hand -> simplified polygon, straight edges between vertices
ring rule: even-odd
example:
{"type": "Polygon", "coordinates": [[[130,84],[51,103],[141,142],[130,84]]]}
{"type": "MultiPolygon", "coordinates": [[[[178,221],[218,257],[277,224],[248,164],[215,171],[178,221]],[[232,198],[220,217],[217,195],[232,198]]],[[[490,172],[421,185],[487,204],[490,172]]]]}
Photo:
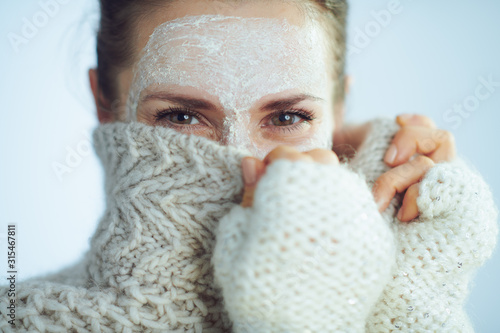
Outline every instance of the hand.
{"type": "Polygon", "coordinates": [[[274,149],[262,160],[252,157],[245,157],[242,161],[242,166],[244,185],[244,190],[243,199],[241,205],[244,207],[251,207],[253,203],[254,192],[259,181],[264,174],[267,167],[275,161],[281,159],[286,159],[292,161],[299,161],[314,162],[324,164],[338,164],[339,162],[337,155],[333,151],[322,149],[316,149],[306,152],[298,152],[295,148],[287,146],[279,146],[274,149]]]}
{"type": "Polygon", "coordinates": [[[384,161],[393,168],[380,176],[376,181],[373,188],[374,196],[381,212],[385,210],[396,193],[406,192],[400,209],[397,216],[400,221],[407,222],[419,216],[417,201],[420,182],[427,172],[436,163],[452,160],[456,156],[454,138],[451,133],[443,130],[437,129],[432,120],[427,117],[419,115],[399,115],[396,120],[401,128],[394,138],[385,156],[384,161]],[[412,158],[417,153],[417,157],[412,158]]]}

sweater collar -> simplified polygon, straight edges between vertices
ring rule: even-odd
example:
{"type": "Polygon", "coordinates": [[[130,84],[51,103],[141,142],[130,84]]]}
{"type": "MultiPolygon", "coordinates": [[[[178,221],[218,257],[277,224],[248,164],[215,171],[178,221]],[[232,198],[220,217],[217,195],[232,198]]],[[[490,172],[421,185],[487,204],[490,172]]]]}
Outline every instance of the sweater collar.
{"type": "Polygon", "coordinates": [[[182,134],[164,127],[155,127],[136,122],[126,123],[117,122],[98,126],[93,132],[94,148],[102,163],[105,175],[106,210],[91,241],[90,265],[89,269],[94,281],[100,284],[119,286],[125,281],[135,280],[142,285],[145,281],[135,277],[134,270],[147,271],[149,277],[160,274],[165,268],[160,260],[146,261],[167,254],[187,263],[197,257],[211,254],[214,243],[214,231],[218,222],[233,206],[241,201],[242,190],[241,159],[249,153],[232,147],[221,146],[217,143],[201,137],[182,134]]]}
{"type": "MultiPolygon", "coordinates": [[[[214,243],[214,231],[220,219],[236,204],[240,203],[242,193],[241,160],[248,152],[219,144],[202,137],[182,134],[164,127],[155,127],[136,122],[126,123],[117,122],[98,126],[93,133],[94,147],[102,163],[105,172],[106,210],[91,241],[91,271],[96,282],[117,284],[117,275],[132,275],[132,270],[146,254],[159,249],[168,249],[174,255],[181,257],[183,251],[186,259],[190,255],[211,254],[214,243]],[[122,273],[118,274],[118,267],[122,273]]],[[[378,176],[389,169],[383,161],[383,156],[398,127],[392,120],[380,119],[373,122],[367,138],[356,155],[349,163],[353,170],[363,175],[370,186],[378,176]]],[[[397,203],[397,199],[386,214],[390,218],[397,203]]],[[[156,267],[148,267],[154,271],[156,267]]]]}

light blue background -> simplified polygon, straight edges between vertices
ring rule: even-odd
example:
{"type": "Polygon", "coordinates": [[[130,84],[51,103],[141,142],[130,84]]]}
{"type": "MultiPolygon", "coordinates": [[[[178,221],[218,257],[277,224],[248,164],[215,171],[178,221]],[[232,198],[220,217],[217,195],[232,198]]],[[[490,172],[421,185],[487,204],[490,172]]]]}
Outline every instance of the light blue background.
{"type": "MultiPolygon", "coordinates": [[[[16,52],[9,41],[8,33],[22,34],[23,18],[31,20],[43,10],[40,2],[26,1],[0,4],[0,60],[1,65],[0,93],[2,108],[0,124],[0,176],[1,248],[5,249],[5,232],[7,223],[16,223],[18,227],[18,264],[21,279],[57,269],[74,261],[87,249],[89,239],[103,210],[102,178],[99,164],[95,156],[87,151],[89,133],[97,124],[87,79],[87,69],[95,64],[94,37],[98,19],[96,3],[86,0],[73,0],[61,5],[36,33],[16,52]],[[59,179],[53,169],[54,162],[64,164],[70,150],[76,151],[82,159],[73,161],[72,172],[59,179]]],[[[349,56],[348,70],[355,80],[348,101],[348,121],[362,121],[381,115],[393,116],[405,112],[421,113],[432,117],[439,126],[454,133],[460,155],[474,163],[492,188],[498,205],[500,197],[499,155],[500,133],[500,87],[467,116],[451,121],[444,118],[448,109],[474,95],[480,77],[492,76],[495,82],[500,82],[500,2],[493,0],[396,1],[399,12],[391,17],[390,22],[376,31],[376,12],[390,8],[391,1],[352,1],[349,27],[351,51],[359,50],[349,56]],[[362,47],[356,37],[359,31],[368,29],[372,36],[362,47]]],[[[500,258],[498,247],[493,256],[478,272],[467,308],[477,332],[499,332],[500,258]]],[[[1,278],[5,276],[5,254],[0,260],[1,278]]]]}

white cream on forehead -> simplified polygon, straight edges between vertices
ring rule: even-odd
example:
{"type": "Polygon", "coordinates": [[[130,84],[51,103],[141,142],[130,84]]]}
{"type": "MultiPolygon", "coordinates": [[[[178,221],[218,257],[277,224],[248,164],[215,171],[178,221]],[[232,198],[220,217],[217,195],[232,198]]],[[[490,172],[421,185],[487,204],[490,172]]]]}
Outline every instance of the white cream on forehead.
{"type": "MultiPolygon", "coordinates": [[[[302,27],[289,24],[285,19],[259,18],[246,18],[217,15],[202,15],[200,16],[188,16],[167,22],[157,27],[151,36],[135,68],[127,106],[130,120],[136,120],[139,101],[145,89],[171,85],[191,87],[204,91],[218,99],[227,117],[226,122],[227,142],[232,145],[245,146],[251,145],[248,131],[249,111],[253,104],[265,96],[291,90],[326,98],[332,93],[328,90],[325,37],[318,25],[306,22],[302,27]]],[[[317,140],[326,141],[324,133],[322,138],[317,140]]],[[[328,142],[316,142],[323,146],[328,142]]]]}

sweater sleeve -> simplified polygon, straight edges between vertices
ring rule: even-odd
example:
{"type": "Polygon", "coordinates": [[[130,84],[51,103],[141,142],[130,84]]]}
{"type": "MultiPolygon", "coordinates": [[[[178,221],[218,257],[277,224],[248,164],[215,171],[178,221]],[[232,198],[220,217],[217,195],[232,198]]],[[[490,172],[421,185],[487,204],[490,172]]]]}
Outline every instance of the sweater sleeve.
{"type": "Polygon", "coordinates": [[[498,231],[497,222],[497,211],[488,186],[476,172],[468,168],[462,161],[458,159],[452,162],[441,163],[429,170],[421,182],[417,202],[420,213],[419,218],[409,223],[398,223],[396,261],[396,267],[391,281],[384,291],[382,298],[368,322],[367,332],[411,331],[418,332],[474,332],[463,308],[468,292],[468,286],[475,272],[491,255],[495,245],[498,231]]]}
{"type": "Polygon", "coordinates": [[[257,186],[253,207],[247,208],[236,206],[221,220],[216,233],[216,242],[213,259],[215,281],[222,290],[225,306],[233,323],[233,332],[317,332],[336,331],[363,332],[367,315],[380,295],[389,277],[394,255],[393,236],[387,221],[379,214],[371,193],[363,179],[344,165],[329,166],[312,163],[278,160],[270,166],[257,186]]]}

